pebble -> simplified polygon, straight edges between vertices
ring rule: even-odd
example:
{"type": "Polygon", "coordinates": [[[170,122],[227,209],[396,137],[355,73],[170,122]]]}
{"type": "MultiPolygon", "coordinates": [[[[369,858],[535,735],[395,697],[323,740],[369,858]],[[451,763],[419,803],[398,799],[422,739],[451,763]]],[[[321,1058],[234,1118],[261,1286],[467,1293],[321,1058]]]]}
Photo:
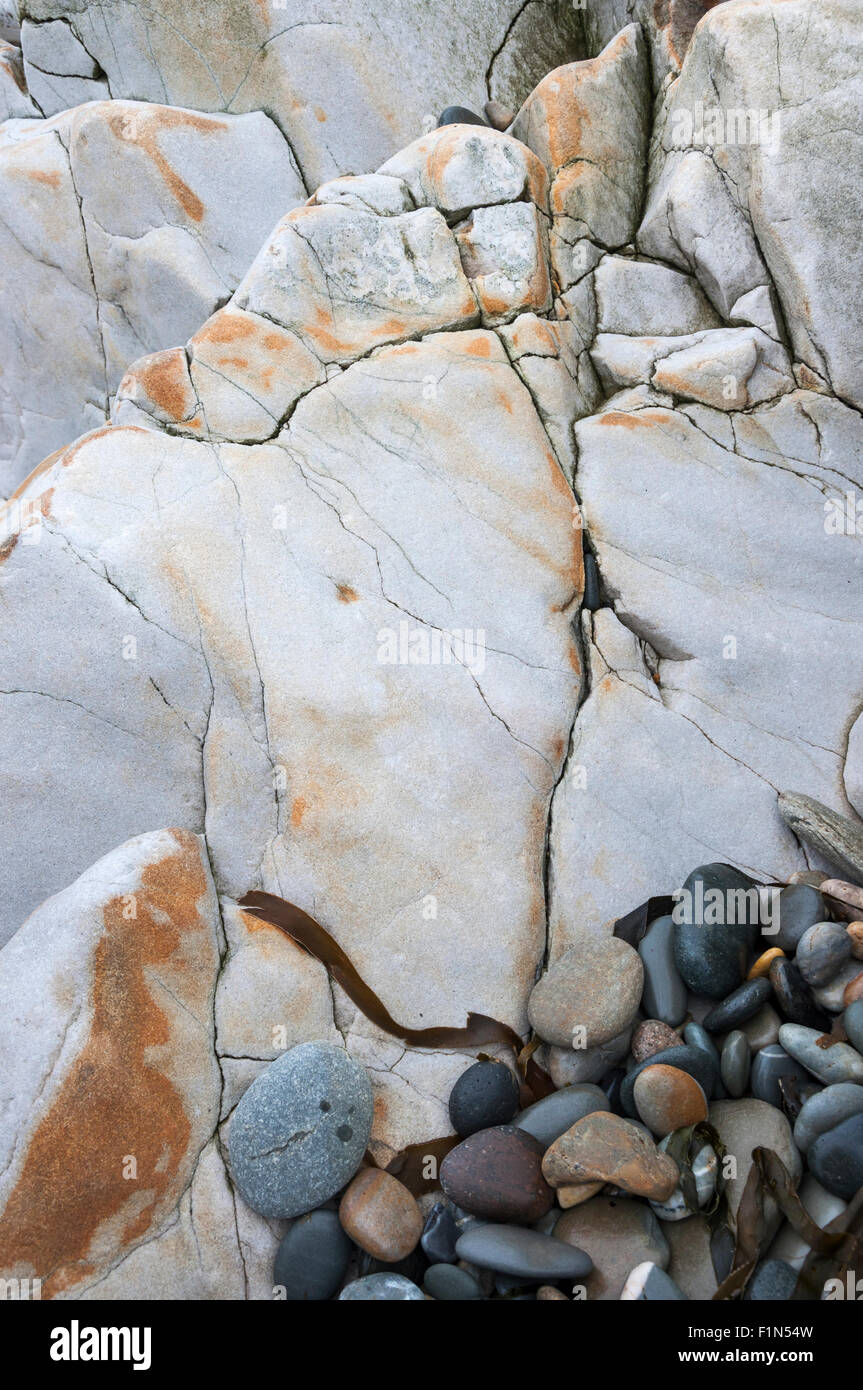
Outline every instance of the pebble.
{"type": "Polygon", "coordinates": [[[642,1006],[650,1017],[675,1027],[680,1024],[685,1016],[687,1007],[687,990],[674,961],[674,925],[671,915],[656,918],[637,947],[644,969],[644,982],[642,1006]]]}
{"type": "Polygon", "coordinates": [[[803,1065],[809,1072],[826,1085],[844,1082],[863,1083],[863,1058],[850,1044],[838,1042],[823,1048],[818,1045],[818,1041],[823,1035],[814,1030],[795,1024],[785,1024],[780,1029],[780,1043],[790,1055],[803,1065]]]}
{"type": "Polygon", "coordinates": [[[515,118],[515,113],[509,108],[496,100],[490,100],[484,104],[484,111],[490,125],[495,129],[501,131],[506,131],[515,118]]]}
{"type": "Polygon", "coordinates": [[[458,1136],[466,1137],[482,1129],[505,1124],[513,1118],[519,1108],[519,1085],[511,1070],[502,1061],[477,1061],[465,1070],[455,1083],[449,1097],[449,1113],[452,1126],[458,1136]]]}
{"type": "Polygon", "coordinates": [[[782,1046],[777,1043],[761,1049],[754,1059],[751,1068],[750,1085],[753,1095],[758,1099],[781,1109],[783,1108],[783,1095],[779,1085],[780,1078],[785,1078],[802,1083],[809,1079],[805,1068],[791,1057],[782,1046]]]}
{"type": "Polygon", "coordinates": [[[544,1146],[530,1134],[513,1126],[501,1126],[482,1131],[465,1139],[447,1154],[440,1167],[440,1182],[445,1195],[454,1203],[476,1216],[497,1221],[531,1223],[542,1217],[553,1206],[554,1194],[542,1175],[544,1146]]]}
{"type": "Polygon", "coordinates": [[[852,943],[852,954],[855,959],[859,960],[863,960],[863,922],[859,921],[848,924],[847,931],[852,943]]]}
{"type": "Polygon", "coordinates": [[[432,1264],[426,1271],[423,1284],[424,1292],[436,1300],[445,1301],[478,1300],[483,1298],[483,1293],[477,1281],[468,1271],[450,1263],[432,1264]]]}
{"type": "Polygon", "coordinates": [[[551,1046],[547,1050],[547,1065],[556,1087],[564,1087],[572,1084],[598,1082],[608,1071],[628,1055],[633,1028],[628,1026],[616,1037],[594,1048],[573,1050],[571,1046],[564,1048],[551,1046]]]}
{"type": "MultiPolygon", "coordinates": [[[[844,1007],[848,1007],[851,1003],[863,1000],[863,972],[860,972],[846,984],[843,994],[843,1003],[844,1007]]],[[[859,966],[859,962],[855,963],[859,966]]]]}
{"type": "Polygon", "coordinates": [[[537,1301],[570,1301],[564,1293],[553,1285],[542,1285],[537,1290],[536,1297],[537,1301]]]}
{"type": "Polygon", "coordinates": [[[336,1212],[332,1210],[316,1210],[296,1219],[279,1244],[274,1263],[273,1284],[285,1290],[285,1300],[317,1301],[330,1299],[340,1287],[347,1269],[352,1250],[351,1243],[341,1226],[336,1212]]]}
{"type": "Polygon", "coordinates": [[[782,1021],[770,1004],[766,1004],[756,1015],[741,1026],[741,1030],[747,1038],[751,1052],[754,1053],[778,1040],[778,1031],[782,1021]]]}
{"type": "Polygon", "coordinates": [[[490,1224],[475,1227],[460,1237],[457,1248],[459,1258],[481,1268],[491,1269],[502,1274],[529,1280],[583,1279],[591,1272],[592,1264],[589,1255],[571,1244],[552,1236],[518,1226],[490,1224]]]}
{"type": "Polygon", "coordinates": [[[811,991],[793,961],[777,959],[771,967],[770,978],[777,1006],[786,1021],[816,1028],[830,1028],[830,1017],[817,1004],[811,991]]]}
{"type": "Polygon", "coordinates": [[[668,1274],[652,1263],[646,1262],[634,1268],[628,1277],[621,1295],[621,1300],[626,1301],[644,1300],[649,1301],[686,1301],[685,1296],[668,1274]]]}
{"type": "Polygon", "coordinates": [[[651,1065],[667,1065],[685,1071],[697,1081],[708,1098],[713,1095],[719,1068],[719,1057],[714,1048],[716,1062],[704,1051],[687,1043],[665,1050],[638,1064],[627,1073],[622,1082],[620,1094],[622,1107],[627,1115],[634,1117],[637,1113],[633,1097],[635,1083],[641,1071],[651,1065]]]}
{"type": "Polygon", "coordinates": [[[745,1295],[745,1301],[787,1301],[791,1298],[797,1283],[797,1271],[790,1265],[779,1259],[767,1259],[758,1265],[748,1284],[745,1295]]]}
{"type": "Polygon", "coordinates": [[[348,1183],[361,1164],[371,1135],[373,1097],[366,1071],[343,1050],[329,1043],[312,1042],[294,1046],[269,1065],[244,1093],[230,1122],[228,1145],[231,1170],[240,1195],[252,1209],[267,1217],[288,1217],[303,1214],[321,1205],[348,1183]]]}
{"type": "Polygon", "coordinates": [[[839,1083],[825,1088],[806,1101],[797,1118],[794,1127],[794,1140],[801,1152],[806,1153],[819,1136],[853,1115],[863,1113],[863,1086],[851,1083],[839,1083]]]}
{"type": "Polygon", "coordinates": [[[593,1262],[593,1271],[586,1280],[587,1301],[607,1301],[619,1299],[627,1277],[634,1265],[649,1261],[663,1269],[667,1268],[670,1256],[669,1245],[660,1225],[650,1207],[639,1201],[601,1195],[562,1215],[555,1226],[555,1237],[586,1251],[593,1262]]]}
{"type": "Polygon", "coordinates": [[[531,1025],[543,1040],[558,1046],[591,1048],[618,1036],[632,1020],[639,1006],[643,983],[643,968],[638,953],[623,940],[612,935],[580,929],[572,935],[573,944],[550,968],[534,987],[528,1001],[528,1015],[531,1025]]]}
{"type": "Polygon", "coordinates": [[[845,874],[853,881],[863,879],[863,824],[837,813],[813,798],[796,793],[782,792],[777,800],[780,813],[797,836],[805,840],[832,862],[840,866],[845,874]]]}
{"type": "Polygon", "coordinates": [[[863,1055],[863,1001],[856,1001],[847,1007],[843,1015],[842,1022],[850,1042],[863,1055]]]}
{"type": "Polygon", "coordinates": [[[528,1107],[513,1120],[514,1126],[532,1135],[546,1149],[578,1120],[597,1110],[607,1111],[610,1107],[607,1097],[597,1085],[583,1084],[569,1087],[559,1090],[528,1107]]]}
{"type": "Polygon", "coordinates": [[[707,1221],[703,1216],[695,1215],[686,1220],[679,1221],[667,1227],[667,1235],[671,1250],[671,1257],[667,1272],[689,1300],[709,1302],[718,1288],[718,1280],[711,1253],[711,1235],[707,1221]]]}
{"type": "Polygon", "coordinates": [[[863,908],[863,887],[834,878],[824,880],[819,888],[825,896],[840,903],[848,912],[848,920],[852,920],[863,908]]]}
{"type": "Polygon", "coordinates": [[[750,1045],[745,1033],[738,1029],[729,1033],[723,1044],[720,1061],[720,1071],[722,1082],[730,1097],[737,1098],[743,1095],[747,1088],[750,1072],[750,1045]]]}
{"type": "Polygon", "coordinates": [[[339,1208],[339,1219],[348,1236],[363,1250],[377,1259],[390,1263],[395,1263],[406,1258],[417,1247],[423,1228],[422,1216],[415,1198],[397,1178],[381,1169],[365,1168],[354,1177],[342,1197],[339,1208]]]}
{"type": "Polygon", "coordinates": [[[850,958],[840,969],[832,981],[813,992],[816,1003],[831,1014],[840,1013],[853,999],[856,992],[860,987],[858,982],[861,978],[860,963],[850,958]]]}
{"type": "MultiPolygon", "coordinates": [[[[711,1105],[707,1120],[716,1130],[726,1150],[736,1161],[736,1171],[726,1176],[725,1191],[732,1220],[736,1220],[737,1211],[752,1164],[752,1150],[759,1146],[771,1149],[776,1153],[788,1171],[794,1186],[798,1183],[803,1170],[799,1153],[793,1141],[791,1127],[785,1116],[775,1107],[758,1099],[746,1098],[717,1101],[711,1105]]],[[[773,1212],[775,1221],[775,1206],[770,1202],[773,1212]]]]}
{"type": "Polygon", "coordinates": [[[767,977],[774,960],[783,957],[784,953],[780,947],[772,947],[761,954],[750,968],[747,976],[748,980],[758,979],[767,977]]]}
{"type": "Polygon", "coordinates": [[[716,1043],[700,1022],[691,1021],[684,1030],[684,1040],[687,1045],[699,1051],[709,1058],[716,1074],[718,1077],[720,1066],[720,1055],[716,1043]]]}
{"type": "Polygon", "coordinates": [[[863,1184],[863,1114],[855,1114],[820,1136],[814,1141],[807,1155],[810,1171],[829,1192],[847,1201],[851,1200],[863,1184]]]}
{"type": "MultiPolygon", "coordinates": [[[[718,1156],[710,1143],[705,1142],[698,1150],[690,1165],[696,1189],[696,1198],[699,1208],[706,1206],[714,1193],[718,1171],[718,1156]]],[[[650,1202],[651,1207],[657,1217],[664,1222],[677,1222],[693,1214],[687,1205],[681,1184],[675,1190],[665,1202],[650,1202]]],[[[668,1135],[659,1146],[660,1151],[665,1152],[672,1136],[668,1135]]]]}
{"type": "Polygon", "coordinates": [[[468,108],[457,105],[453,105],[444,109],[440,116],[437,124],[439,128],[447,125],[458,124],[470,124],[482,126],[486,126],[486,122],[479,116],[468,108]]]}
{"type": "Polygon", "coordinates": [[[551,1185],[558,1188],[586,1183],[609,1182],[626,1192],[660,1201],[669,1197],[678,1184],[679,1172],[676,1163],[660,1151],[643,1129],[622,1118],[606,1112],[596,1112],[579,1121],[547,1150],[543,1162],[543,1173],[551,1185]]]}
{"type": "Polygon", "coordinates": [[[656,1137],[662,1138],[676,1130],[706,1120],[708,1105],[704,1091],[695,1078],[679,1068],[668,1065],[648,1065],[636,1079],[633,1090],[633,1100],[639,1116],[656,1137]]]}
{"type": "Polygon", "coordinates": [[[426,1218],[421,1238],[421,1248],[431,1263],[455,1263],[456,1259],[455,1246],[461,1231],[457,1225],[452,1207],[448,1203],[439,1201],[434,1203],[426,1218]]]}
{"type": "Polygon", "coordinates": [[[656,1019],[649,1018],[642,1021],[636,1028],[632,1036],[631,1051],[635,1062],[642,1062],[659,1052],[680,1045],[682,1039],[669,1025],[656,1019]]]}
{"type": "Polygon", "coordinates": [[[759,932],[757,912],[750,914],[751,898],[738,913],[729,893],[757,889],[755,881],[727,864],[714,863],[699,867],[689,875],[683,887],[679,915],[683,920],[674,924],[674,960],[681,977],[693,993],[723,1000],[745,977],[749,959],[759,932]],[[711,920],[714,893],[722,895],[715,922],[711,920]],[[756,916],[754,923],[747,920],[751,914],[756,916]],[[745,919],[738,923],[737,915],[745,919]],[[735,920],[725,921],[726,916],[735,920]]]}
{"type": "Polygon", "coordinates": [[[719,1033],[733,1030],[756,1014],[772,994],[772,987],[769,980],[763,977],[746,981],[709,1012],[703,1021],[703,1026],[709,1033],[719,1033]]]}
{"type": "Polygon", "coordinates": [[[800,939],[795,957],[795,963],[807,984],[814,989],[819,989],[831,981],[851,955],[851,941],[843,924],[823,921],[809,928],[800,939]]]}
{"type": "Polygon", "coordinates": [[[821,893],[814,887],[803,884],[791,884],[780,892],[778,899],[779,927],[774,944],[787,953],[794,953],[801,937],[813,925],[824,920],[827,914],[827,906],[821,893]]]}
{"type": "Polygon", "coordinates": [[[415,1283],[402,1275],[390,1273],[376,1273],[361,1278],[346,1286],[339,1295],[339,1301],[398,1301],[416,1300],[425,1301],[425,1295],[415,1283]]]}

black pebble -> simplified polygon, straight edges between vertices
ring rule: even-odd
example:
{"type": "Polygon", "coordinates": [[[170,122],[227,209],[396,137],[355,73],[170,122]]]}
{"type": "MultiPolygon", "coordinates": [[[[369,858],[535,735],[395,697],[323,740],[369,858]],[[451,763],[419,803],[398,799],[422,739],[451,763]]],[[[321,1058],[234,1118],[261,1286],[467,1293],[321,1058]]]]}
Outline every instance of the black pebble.
{"type": "Polygon", "coordinates": [[[455,105],[445,108],[438,119],[438,128],[449,125],[462,123],[483,126],[487,125],[485,120],[467,108],[455,105]]]}
{"type": "Polygon", "coordinates": [[[584,588],[582,606],[588,611],[597,611],[601,606],[598,567],[593,553],[585,548],[584,553],[584,588]]]}
{"type": "Polygon", "coordinates": [[[275,1258],[273,1276],[274,1284],[285,1288],[287,1300],[317,1301],[329,1299],[338,1289],[344,1277],[353,1246],[342,1228],[336,1210],[318,1209],[295,1220],[279,1245],[275,1258]]]}
{"type": "Polygon", "coordinates": [[[758,978],[746,981],[709,1012],[703,1021],[704,1028],[711,1033],[727,1032],[738,1028],[744,1022],[755,1015],[771,995],[772,987],[768,979],[758,978]]]}
{"type": "Polygon", "coordinates": [[[462,1232],[456,1224],[452,1208],[444,1202],[435,1202],[426,1220],[421,1239],[421,1246],[426,1256],[432,1264],[454,1264],[457,1260],[455,1245],[462,1232]]]}
{"type": "Polygon", "coordinates": [[[777,1007],[785,1020],[828,1033],[832,1025],[832,1017],[818,1006],[809,987],[795,964],[787,959],[778,958],[774,961],[770,969],[769,978],[773,989],[777,1007]]]}
{"type": "Polygon", "coordinates": [[[465,1138],[481,1130],[507,1124],[515,1115],[519,1107],[519,1087],[514,1075],[504,1063],[496,1061],[480,1061],[469,1067],[456,1081],[449,1099],[449,1112],[452,1125],[458,1135],[465,1138]]]}
{"type": "Polygon", "coordinates": [[[777,945],[788,954],[796,951],[798,942],[809,927],[827,919],[828,914],[824,898],[815,888],[804,884],[793,884],[783,888],[778,897],[778,933],[764,933],[765,945],[777,945]]]}

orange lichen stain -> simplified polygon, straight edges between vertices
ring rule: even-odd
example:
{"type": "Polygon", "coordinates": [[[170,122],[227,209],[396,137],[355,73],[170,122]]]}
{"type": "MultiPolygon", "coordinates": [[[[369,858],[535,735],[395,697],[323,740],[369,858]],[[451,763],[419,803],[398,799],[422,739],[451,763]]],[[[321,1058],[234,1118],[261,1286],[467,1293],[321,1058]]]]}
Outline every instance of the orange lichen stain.
{"type": "Polygon", "coordinates": [[[315,116],[319,123],[324,123],[327,119],[327,113],[319,106],[315,106],[314,109],[315,116]]]}
{"type": "Polygon", "coordinates": [[[173,1083],[150,1060],[151,1049],[171,1047],[171,1021],[152,995],[151,968],[182,961],[189,935],[205,929],[197,904],[208,890],[194,835],[172,830],[178,850],[144,869],[136,899],[136,918],[126,919],[127,899],[118,896],[103,906],[104,932],[92,958],[91,1032],[31,1137],[24,1166],[0,1220],[0,1244],[6,1269],[29,1270],[43,1280],[43,1296],[52,1297],[87,1276],[91,1243],[105,1225],[117,1226],[126,1217],[121,1248],[146,1234],[161,1203],[180,1196],[179,1171],[188,1152],[192,1126],[173,1083]],[[124,1158],[131,1153],[137,1158],[137,1181],[124,1178],[124,1158]]]}
{"type": "Polygon", "coordinates": [[[489,358],[491,355],[491,345],[488,337],[478,335],[465,345],[465,351],[470,355],[483,358],[489,358]]]}
{"type": "Polygon", "coordinates": [[[50,171],[38,169],[28,169],[24,171],[27,177],[37,182],[56,188],[60,187],[61,177],[59,171],[50,171]]]}
{"type": "Polygon", "coordinates": [[[496,392],[496,398],[499,405],[509,414],[513,414],[513,404],[507,392],[503,390],[496,392]]]}
{"type": "Polygon", "coordinates": [[[340,583],[336,585],[338,600],[345,604],[350,604],[358,601],[360,596],[356,590],[350,585],[344,583],[340,583]]]}
{"type": "Polygon", "coordinates": [[[19,533],[15,532],[0,544],[0,566],[11,556],[19,540],[19,533]]]}
{"type": "Polygon", "coordinates": [[[619,426],[628,430],[634,430],[659,424],[668,423],[670,418],[666,412],[651,410],[642,410],[637,412],[629,413],[617,411],[608,411],[595,417],[597,424],[604,426],[619,426]]]}
{"type": "Polygon", "coordinates": [[[128,112],[110,113],[111,103],[105,103],[107,123],[116,139],[135,146],[150,158],[173,195],[191,221],[201,222],[205,211],[202,201],[177,173],[159,147],[158,136],[164,130],[189,128],[205,134],[226,130],[226,122],[175,108],[159,108],[159,115],[135,111],[133,115],[128,112]]]}
{"type": "Polygon", "coordinates": [[[238,312],[219,312],[212,316],[193,337],[192,343],[210,343],[218,345],[228,344],[254,336],[257,330],[256,325],[238,312]]]}
{"type": "Polygon", "coordinates": [[[249,370],[249,362],[247,358],[226,355],[218,357],[220,366],[229,367],[234,367],[240,370],[249,370]]]}
{"type": "Polygon", "coordinates": [[[137,372],[139,382],[155,405],[173,419],[179,421],[188,417],[189,388],[183,368],[185,361],[181,348],[153,355],[137,372]]]}
{"type": "Polygon", "coordinates": [[[306,798],[299,796],[292,801],[290,820],[292,828],[296,829],[300,827],[307,805],[306,798]]]}

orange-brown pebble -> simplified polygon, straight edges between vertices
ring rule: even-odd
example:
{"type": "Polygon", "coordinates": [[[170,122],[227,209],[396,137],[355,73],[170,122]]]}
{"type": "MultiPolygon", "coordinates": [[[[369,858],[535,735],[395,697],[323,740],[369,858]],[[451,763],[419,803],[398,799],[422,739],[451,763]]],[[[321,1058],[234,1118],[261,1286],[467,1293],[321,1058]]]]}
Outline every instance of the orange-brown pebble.
{"type": "Polygon", "coordinates": [[[857,976],[851,979],[845,987],[843,995],[843,1004],[846,1008],[851,1004],[859,1000],[863,999],[863,972],[860,972],[857,976]]]}
{"type": "Polygon", "coordinates": [[[750,969],[747,976],[749,980],[768,977],[770,968],[774,961],[785,956],[784,951],[778,947],[773,947],[761,954],[750,969]]]}
{"type": "Polygon", "coordinates": [[[423,1220],[418,1204],[407,1188],[392,1175],[378,1169],[365,1168],[351,1181],[342,1198],[339,1209],[339,1217],[342,1227],[361,1249],[376,1258],[392,1263],[405,1259],[415,1248],[422,1232],[423,1220]]]}
{"type": "Polygon", "coordinates": [[[852,956],[856,959],[863,960],[863,922],[859,921],[855,921],[848,925],[847,930],[852,942],[852,956]]]}
{"type": "Polygon", "coordinates": [[[696,1079],[679,1068],[662,1064],[648,1065],[637,1077],[633,1090],[633,1099],[640,1118],[657,1137],[662,1138],[680,1128],[707,1120],[707,1101],[704,1091],[696,1079]]]}

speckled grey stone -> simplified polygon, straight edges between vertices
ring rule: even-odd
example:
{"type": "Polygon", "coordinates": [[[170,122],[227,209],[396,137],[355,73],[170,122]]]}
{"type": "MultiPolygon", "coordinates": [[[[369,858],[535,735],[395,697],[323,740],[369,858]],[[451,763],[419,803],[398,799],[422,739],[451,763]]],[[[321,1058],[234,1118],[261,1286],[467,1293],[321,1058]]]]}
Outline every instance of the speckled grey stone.
{"type": "Polygon", "coordinates": [[[793,1267],[781,1260],[771,1259],[762,1262],[757,1267],[747,1287],[745,1299],[749,1301],[785,1301],[791,1298],[797,1282],[797,1272],[793,1267]]]}
{"type": "Polygon", "coordinates": [[[750,1070],[750,1046],[746,1036],[740,1029],[729,1033],[723,1044],[720,1061],[721,1080],[730,1097],[737,1098],[743,1095],[747,1088],[750,1070]]]}
{"type": "Polygon", "coordinates": [[[339,1295],[339,1301],[425,1301],[425,1296],[417,1285],[402,1275],[389,1273],[376,1273],[357,1280],[346,1286],[339,1295]]]}
{"type": "Polygon", "coordinates": [[[289,1217],[306,1213],[329,1199],[353,1177],[362,1162],[371,1132],[373,1102],[371,1086],[364,1069],[343,1050],[329,1043],[309,1042],[290,1049],[270,1065],[245,1092],[232,1117],[227,1141],[232,1175],[242,1197],[251,1208],[267,1217],[289,1217]]]}
{"type": "Polygon", "coordinates": [[[807,983],[814,989],[820,989],[832,980],[851,955],[852,943],[844,924],[822,921],[809,928],[800,939],[795,957],[795,963],[807,983]]]}
{"type": "Polygon", "coordinates": [[[670,914],[658,918],[653,922],[637,948],[644,967],[644,984],[642,1007],[647,1017],[658,1019],[676,1028],[685,1017],[687,1005],[687,989],[674,962],[674,925],[670,914]]]}
{"type": "Polygon", "coordinates": [[[598,1110],[606,1111],[610,1109],[608,1098],[597,1085],[583,1084],[559,1090],[528,1107],[512,1120],[513,1125],[533,1135],[547,1148],[577,1121],[586,1115],[598,1110]]]}
{"type": "Polygon", "coordinates": [[[772,1044],[760,1050],[753,1060],[750,1075],[750,1085],[753,1095],[758,1099],[782,1109],[782,1094],[779,1084],[781,1077],[802,1083],[809,1080],[809,1074],[803,1066],[792,1058],[780,1044],[772,1044]]]}
{"type": "Polygon", "coordinates": [[[827,1087],[806,1101],[794,1125],[794,1140],[801,1152],[806,1153],[818,1137],[854,1114],[863,1113],[863,1085],[851,1083],[839,1083],[827,1087]]]}
{"type": "Polygon", "coordinates": [[[863,1083],[863,1057],[847,1043],[837,1043],[825,1048],[818,1047],[818,1040],[822,1035],[815,1031],[797,1024],[785,1024],[780,1029],[780,1045],[818,1079],[827,1085],[843,1082],[863,1083]]]}

